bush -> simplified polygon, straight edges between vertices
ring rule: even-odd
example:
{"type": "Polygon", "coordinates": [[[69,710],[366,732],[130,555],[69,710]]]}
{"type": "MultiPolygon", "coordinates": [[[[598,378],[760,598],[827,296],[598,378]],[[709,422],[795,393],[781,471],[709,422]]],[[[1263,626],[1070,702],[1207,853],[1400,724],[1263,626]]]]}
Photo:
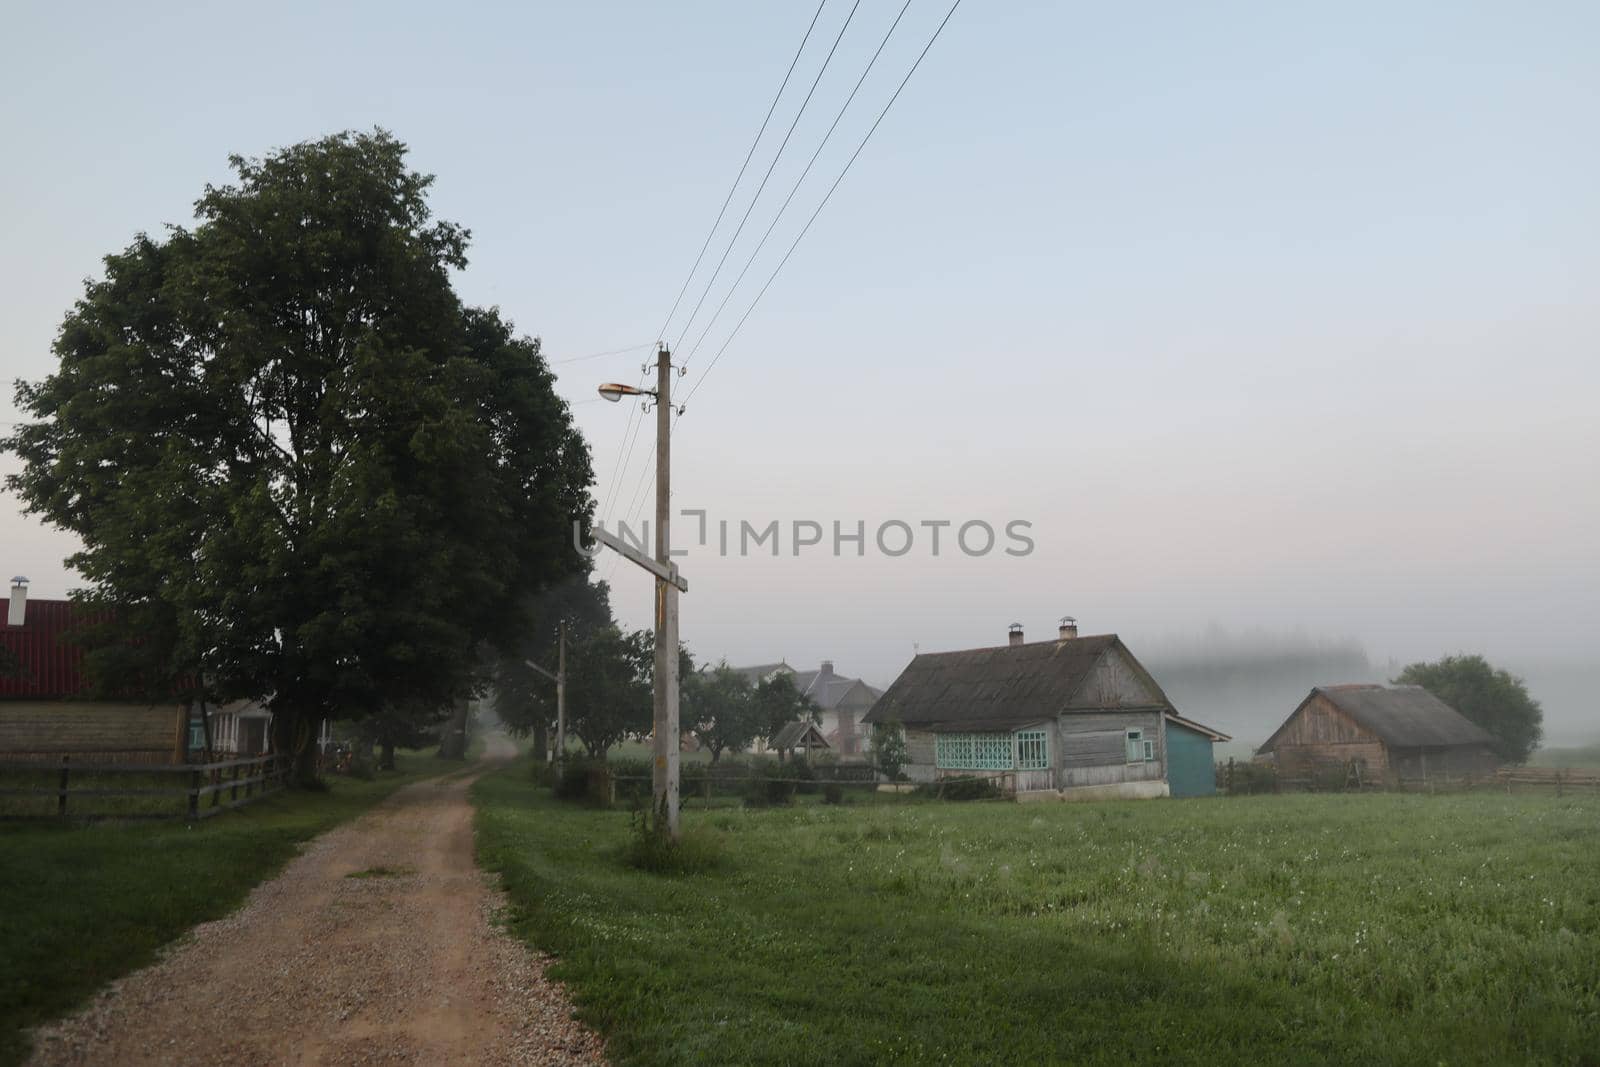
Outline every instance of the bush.
{"type": "Polygon", "coordinates": [[[799,781],[790,769],[790,764],[768,759],[752,760],[748,772],[752,780],[747,783],[744,799],[745,805],[754,807],[787,805],[791,803],[799,781]]]}
{"type": "Polygon", "coordinates": [[[686,762],[681,765],[680,776],[680,797],[685,798],[709,798],[712,775],[708,764],[696,762],[686,762]]]}
{"type": "Polygon", "coordinates": [[[793,780],[796,784],[795,791],[807,795],[813,795],[818,792],[817,773],[806,759],[795,753],[782,764],[785,773],[780,776],[793,780]]]}
{"type": "Polygon", "coordinates": [[[991,799],[1001,796],[1000,789],[994,780],[975,776],[961,776],[946,778],[918,787],[918,793],[935,796],[947,800],[960,801],[991,799]]]}
{"type": "Polygon", "coordinates": [[[667,836],[664,816],[648,806],[635,807],[632,817],[632,832],[623,853],[623,859],[628,866],[651,873],[672,875],[701,873],[721,866],[724,856],[717,839],[701,832],[690,831],[682,834],[678,843],[673,844],[667,836]]]}
{"type": "Polygon", "coordinates": [[[824,804],[836,805],[844,803],[844,789],[838,782],[828,782],[823,788],[823,800],[824,804]]]}
{"type": "Polygon", "coordinates": [[[617,800],[630,804],[646,803],[652,795],[652,783],[653,769],[650,760],[642,758],[616,757],[609,760],[606,767],[611,776],[611,787],[617,800]]]}
{"type": "Polygon", "coordinates": [[[361,755],[357,755],[351,758],[347,772],[350,777],[365,781],[373,781],[376,777],[376,768],[372,759],[361,755]]]}
{"type": "Polygon", "coordinates": [[[552,794],[558,799],[573,801],[586,801],[601,805],[608,804],[610,800],[611,778],[608,768],[603,762],[589,759],[569,758],[561,762],[552,794]]]}

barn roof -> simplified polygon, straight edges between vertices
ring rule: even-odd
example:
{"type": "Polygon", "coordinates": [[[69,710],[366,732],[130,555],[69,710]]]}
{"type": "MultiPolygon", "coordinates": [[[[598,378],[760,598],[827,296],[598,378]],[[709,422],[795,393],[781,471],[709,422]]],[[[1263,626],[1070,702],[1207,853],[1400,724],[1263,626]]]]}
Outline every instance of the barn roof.
{"type": "Polygon", "coordinates": [[[1173,711],[1172,703],[1114,633],[1070,639],[917,655],[862,720],[867,723],[892,721],[953,729],[964,725],[1009,728],[1055,718],[1069,703],[1103,655],[1115,647],[1160,696],[1159,709],[1173,711]]]}
{"type": "Polygon", "coordinates": [[[1317,686],[1258,751],[1267,752],[1284,728],[1313,699],[1320,696],[1390,746],[1402,748],[1443,747],[1490,744],[1494,741],[1491,735],[1425,689],[1415,686],[1386,687],[1374,684],[1317,686]]]}

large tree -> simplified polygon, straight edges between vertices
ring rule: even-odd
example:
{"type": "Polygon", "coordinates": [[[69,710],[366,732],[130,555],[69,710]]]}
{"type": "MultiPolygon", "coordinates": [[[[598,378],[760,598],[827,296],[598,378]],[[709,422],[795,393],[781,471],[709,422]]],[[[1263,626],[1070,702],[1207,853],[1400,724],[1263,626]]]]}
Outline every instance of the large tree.
{"type": "Polygon", "coordinates": [[[518,336],[497,312],[462,305],[449,274],[466,266],[467,230],[432,218],[425,196],[433,179],[407,169],[404,145],[380,130],[303,143],[258,160],[232,159],[238,183],[204,190],[193,230],[173,226],[162,240],[143,235],[115,255],[67,316],[55,345],[59,368],[42,382],[17,384],[17,404],[34,418],[2,443],[25,461],[8,483],[31,511],[78,535],[85,548],[69,560],[116,613],[91,643],[118,664],[97,674],[124,688],[132,676],[149,688],[201,688],[208,695],[271,697],[278,750],[295,754],[300,778],[310,775],[309,738],[325,716],[358,717],[407,702],[438,708],[476,691],[486,662],[484,645],[526,630],[521,608],[545,585],[588,570],[572,543],[571,524],[589,519],[590,457],[534,340],[518,336]]]}
{"type": "Polygon", "coordinates": [[[570,647],[567,689],[569,727],[593,758],[602,758],[611,747],[628,737],[646,734],[651,728],[653,715],[651,682],[653,661],[653,638],[647,630],[625,634],[609,624],[596,630],[570,647]]]}
{"type": "Polygon", "coordinates": [[[771,737],[777,734],[784,726],[797,721],[820,723],[820,710],[814,702],[798,690],[791,675],[785,672],[778,672],[760,682],[754,689],[754,700],[765,737],[771,737]]]}
{"type": "Polygon", "coordinates": [[[1495,669],[1482,655],[1455,655],[1430,663],[1412,663],[1393,680],[1398,684],[1420,686],[1494,736],[1496,754],[1510,763],[1524,763],[1543,737],[1541,704],[1530,695],[1524,680],[1503,669],[1495,669]]]}

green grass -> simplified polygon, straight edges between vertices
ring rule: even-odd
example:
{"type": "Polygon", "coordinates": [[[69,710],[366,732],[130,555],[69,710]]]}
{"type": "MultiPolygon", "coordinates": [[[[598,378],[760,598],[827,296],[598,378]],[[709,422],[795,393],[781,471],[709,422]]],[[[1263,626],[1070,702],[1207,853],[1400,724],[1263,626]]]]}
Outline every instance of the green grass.
{"type": "Polygon", "coordinates": [[[249,890],[292,858],[300,844],[364,810],[404,783],[460,768],[426,755],[400,755],[397,772],[383,772],[373,781],[334,777],[327,792],[284,793],[192,826],[181,822],[98,824],[88,826],[15,824],[0,826],[0,1065],[19,1063],[27,1054],[26,1028],[68,1012],[105,983],[151,962],[159,949],[198,923],[224,916],[240,904],[249,890]]]}
{"type": "Polygon", "coordinates": [[[619,1064],[977,1062],[1595,1063],[1600,1038],[1600,799],[1477,795],[1293,796],[1066,805],[918,803],[690,813],[685,823],[712,839],[724,862],[712,872],[663,878],[625,865],[629,815],[560,804],[510,770],[477,783],[480,860],[501,873],[512,901],[512,929],[561,958],[556,968],[619,1064]]]}

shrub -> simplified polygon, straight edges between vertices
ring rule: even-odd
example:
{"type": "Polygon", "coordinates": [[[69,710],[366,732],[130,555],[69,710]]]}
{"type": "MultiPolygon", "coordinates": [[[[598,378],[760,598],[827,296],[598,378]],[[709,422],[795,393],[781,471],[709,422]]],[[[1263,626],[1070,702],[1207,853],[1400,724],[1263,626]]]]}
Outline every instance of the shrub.
{"type": "Polygon", "coordinates": [[[589,759],[569,758],[560,763],[558,775],[552,794],[558,799],[573,801],[584,801],[604,805],[610,802],[611,777],[607,767],[603,762],[589,759]]]}
{"type": "Polygon", "coordinates": [[[833,805],[843,804],[844,800],[844,790],[838,782],[828,782],[823,788],[823,803],[833,805]]]}
{"type": "Polygon", "coordinates": [[[631,821],[632,832],[623,853],[624,862],[629,866],[652,873],[672,875],[701,873],[721,866],[724,856],[717,839],[702,832],[690,831],[683,833],[676,845],[668,839],[664,816],[647,805],[634,809],[631,821]]]}
{"type": "Polygon", "coordinates": [[[374,780],[376,776],[376,770],[374,762],[367,756],[355,755],[350,761],[347,773],[353,778],[366,781],[374,780]]]}
{"type": "Polygon", "coordinates": [[[781,776],[796,782],[795,791],[802,794],[813,795],[818,792],[817,773],[805,758],[795,754],[782,765],[785,773],[781,776]]]}
{"type": "Polygon", "coordinates": [[[615,757],[607,762],[606,767],[611,777],[611,787],[617,800],[630,804],[647,802],[652,794],[652,782],[653,770],[651,762],[645,758],[615,757]]]}
{"type": "Polygon", "coordinates": [[[1000,789],[994,780],[975,776],[948,777],[919,787],[918,792],[948,800],[957,801],[992,799],[1001,796],[1000,789]]]}
{"type": "Polygon", "coordinates": [[[751,760],[749,772],[751,778],[746,787],[744,801],[747,806],[782,806],[791,803],[799,782],[787,764],[768,759],[751,760]]]}

